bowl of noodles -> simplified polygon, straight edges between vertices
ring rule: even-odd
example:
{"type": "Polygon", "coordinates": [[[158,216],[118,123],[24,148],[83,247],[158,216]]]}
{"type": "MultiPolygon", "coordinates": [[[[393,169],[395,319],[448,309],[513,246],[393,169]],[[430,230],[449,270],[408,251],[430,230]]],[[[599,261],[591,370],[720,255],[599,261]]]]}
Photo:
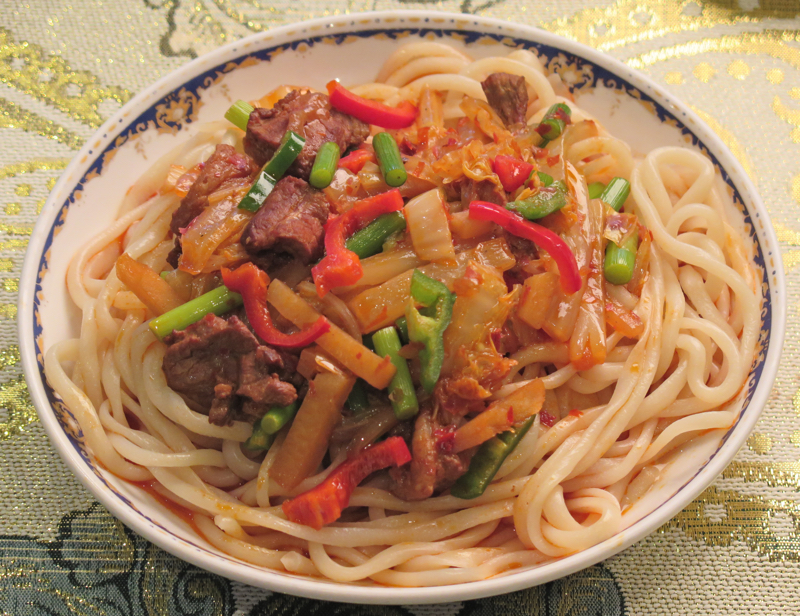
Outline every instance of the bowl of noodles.
{"type": "Polygon", "coordinates": [[[778,245],[766,211],[743,168],[715,135],[686,107],[644,76],[586,47],[528,27],[457,14],[409,12],[329,18],[277,29],[233,43],[193,61],[146,89],[101,127],[63,174],[42,211],[26,255],[20,292],[19,329],[23,363],[33,402],[54,446],[84,485],[123,523],[176,556],[234,580],[281,592],[329,600],[372,603],[433,603],[500,594],[546,582],[603,560],[652,532],[695,498],[730,462],[756,422],[773,385],[784,334],[785,297],[778,245]]]}

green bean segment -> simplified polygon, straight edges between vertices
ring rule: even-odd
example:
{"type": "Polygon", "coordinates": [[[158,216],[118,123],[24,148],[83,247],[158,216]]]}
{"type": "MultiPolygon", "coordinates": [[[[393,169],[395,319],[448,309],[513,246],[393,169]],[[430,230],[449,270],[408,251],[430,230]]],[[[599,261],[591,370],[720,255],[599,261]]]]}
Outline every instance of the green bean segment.
{"type": "Polygon", "coordinates": [[[561,136],[567,124],[570,124],[571,111],[570,107],[563,103],[556,103],[549,108],[536,130],[537,133],[542,137],[542,141],[538,147],[544,147],[551,141],[556,139],[561,136]]]}

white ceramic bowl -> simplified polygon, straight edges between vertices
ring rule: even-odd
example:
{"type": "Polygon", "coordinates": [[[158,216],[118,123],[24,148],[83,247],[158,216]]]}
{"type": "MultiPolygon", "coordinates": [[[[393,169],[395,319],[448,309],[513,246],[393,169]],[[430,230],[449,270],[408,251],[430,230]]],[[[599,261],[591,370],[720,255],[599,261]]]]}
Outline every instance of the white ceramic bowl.
{"type": "Polygon", "coordinates": [[[601,561],[646,536],[674,516],[711,483],[740,449],[765,405],[776,374],[784,335],[786,297],[778,245],[766,210],[741,165],[714,134],[695,114],[657,84],[613,59],[574,42],[532,28],[484,18],[429,12],[397,12],[364,14],[321,19],[279,28],[235,42],[193,61],[144,90],[101,127],[65,170],[43,209],[33,233],[23,267],[18,314],[22,361],[32,399],[51,441],[71,470],[108,510],[135,531],[176,556],[231,579],[280,592],[335,601],[394,604],[447,602],[500,594],[547,582],[601,561]],[[333,76],[348,84],[370,81],[392,49],[419,36],[451,43],[478,57],[508,53],[507,45],[534,48],[575,87],[579,103],[641,154],[665,144],[700,148],[711,157],[734,192],[758,248],[757,261],[763,275],[762,341],[755,367],[738,402],[742,409],[735,426],[725,435],[701,439],[663,474],[649,496],[637,504],[637,521],[611,539],[572,556],[531,569],[521,569],[493,579],[447,587],[412,589],[390,588],[371,584],[345,585],[280,573],[241,562],[216,550],[144,492],[96,467],[82,445],[82,434],[68,410],[56,398],[43,377],[43,351],[56,341],[79,334],[79,314],[69,299],[64,282],[68,261],[80,245],[111,222],[124,191],[156,158],[192,133],[198,122],[220,119],[233,98],[255,99],[283,82],[322,88],[333,76]]]}

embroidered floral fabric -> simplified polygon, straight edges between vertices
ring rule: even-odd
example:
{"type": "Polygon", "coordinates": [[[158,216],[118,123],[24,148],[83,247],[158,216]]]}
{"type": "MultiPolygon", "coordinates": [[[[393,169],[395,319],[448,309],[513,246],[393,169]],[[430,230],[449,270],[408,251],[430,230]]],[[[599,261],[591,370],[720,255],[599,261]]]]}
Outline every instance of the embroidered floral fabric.
{"type": "Polygon", "coordinates": [[[0,309],[0,613],[14,615],[222,615],[321,614],[393,616],[692,614],[799,614],[800,544],[800,349],[796,343],[800,329],[800,4],[795,0],[438,0],[127,0],[101,1],[33,0],[26,4],[0,0],[0,309]],[[27,241],[47,194],[75,152],[100,124],[143,87],[196,56],[249,33],[315,17],[359,11],[416,8],[461,11],[536,25],[607,52],[656,79],[693,107],[740,160],[762,193],[781,241],[790,302],[787,342],[776,386],[755,433],[723,475],[691,505],[653,535],[610,560],[562,580],[504,597],[437,606],[391,607],[330,604],[269,593],[220,578],[170,556],[131,532],[99,506],[63,465],[38,424],[21,372],[15,324],[18,278],[27,241]]]}

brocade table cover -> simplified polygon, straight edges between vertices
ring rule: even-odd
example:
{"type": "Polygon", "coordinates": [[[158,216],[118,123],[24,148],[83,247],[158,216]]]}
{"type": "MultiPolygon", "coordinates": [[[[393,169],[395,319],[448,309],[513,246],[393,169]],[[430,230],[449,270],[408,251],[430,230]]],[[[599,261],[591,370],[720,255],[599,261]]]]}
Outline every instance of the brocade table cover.
{"type": "Polygon", "coordinates": [[[0,535],[0,612],[3,616],[54,615],[108,616],[325,614],[370,616],[707,615],[800,615],[800,344],[800,3],[796,0],[429,0],[36,0],[0,0],[0,535]],[[535,25],[602,50],[649,75],[689,104],[728,145],[757,185],[771,215],[782,247],[789,301],[787,340],[776,384],[756,431],[721,477],[672,521],[621,554],[572,576],[535,588],[495,598],[434,606],[385,607],[332,604],[269,593],[218,577],[181,561],[155,547],[116,521],[72,476],[48,442],[31,403],[21,371],[15,319],[18,283],[25,247],[46,196],[74,154],[104,120],[142,88],[196,56],[242,36],[310,18],[367,10],[402,10],[419,8],[469,13],[535,25]]]}

